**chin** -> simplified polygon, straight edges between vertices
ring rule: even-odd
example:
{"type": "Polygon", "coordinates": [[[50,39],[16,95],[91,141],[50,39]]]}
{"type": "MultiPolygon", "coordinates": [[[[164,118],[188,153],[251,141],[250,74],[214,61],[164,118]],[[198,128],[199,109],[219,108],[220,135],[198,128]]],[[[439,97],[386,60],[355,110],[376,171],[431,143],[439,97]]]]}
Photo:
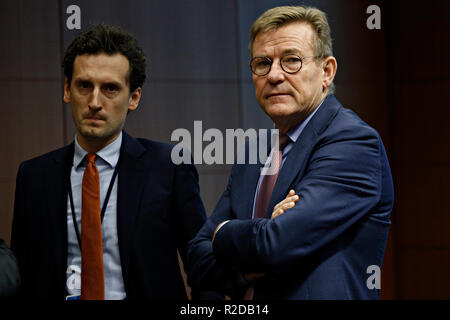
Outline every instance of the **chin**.
{"type": "Polygon", "coordinates": [[[103,138],[104,136],[104,132],[100,128],[92,127],[88,127],[86,128],[82,128],[80,131],[81,135],[85,137],[85,138],[94,139],[103,138]]]}
{"type": "Polygon", "coordinates": [[[296,112],[293,108],[288,105],[284,104],[275,104],[268,106],[265,110],[266,114],[268,114],[270,118],[274,119],[275,118],[286,117],[291,115],[296,112]]]}

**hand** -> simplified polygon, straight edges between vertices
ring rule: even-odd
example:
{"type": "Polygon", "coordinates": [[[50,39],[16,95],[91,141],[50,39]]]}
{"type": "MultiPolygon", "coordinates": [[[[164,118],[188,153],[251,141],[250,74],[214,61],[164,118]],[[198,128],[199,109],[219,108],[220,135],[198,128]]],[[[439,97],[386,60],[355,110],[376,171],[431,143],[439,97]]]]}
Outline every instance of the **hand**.
{"type": "Polygon", "coordinates": [[[295,194],[295,190],[290,190],[288,194],[285,199],[280,202],[276,205],[275,205],[271,218],[272,219],[281,215],[289,209],[294,207],[296,203],[299,199],[299,196],[295,194]]]}

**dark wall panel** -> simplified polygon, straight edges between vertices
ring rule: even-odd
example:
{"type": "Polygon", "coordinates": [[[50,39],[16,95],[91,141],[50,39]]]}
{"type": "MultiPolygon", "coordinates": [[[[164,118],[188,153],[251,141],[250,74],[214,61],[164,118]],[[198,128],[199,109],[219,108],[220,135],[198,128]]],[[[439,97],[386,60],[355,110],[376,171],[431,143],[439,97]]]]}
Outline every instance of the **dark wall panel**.
{"type": "Polygon", "coordinates": [[[13,200],[16,174],[20,162],[61,146],[63,142],[63,127],[62,122],[63,110],[61,106],[62,90],[59,64],[60,58],[60,33],[58,3],[54,1],[8,1],[0,1],[0,42],[2,46],[0,52],[0,95],[3,101],[0,111],[0,118],[2,122],[0,129],[0,204],[1,208],[0,217],[0,236],[9,242],[13,208],[13,200]]]}
{"type": "Polygon", "coordinates": [[[393,112],[392,130],[395,155],[393,163],[396,190],[397,190],[395,223],[397,227],[396,242],[396,287],[397,297],[403,299],[450,299],[450,276],[448,272],[450,252],[450,232],[449,207],[447,199],[450,192],[450,111],[448,107],[447,91],[450,84],[449,70],[450,66],[446,62],[450,45],[450,40],[446,35],[450,27],[448,16],[450,5],[449,1],[432,1],[423,6],[417,6],[405,1],[398,1],[387,4],[389,35],[387,42],[389,55],[389,105],[393,112]]]}

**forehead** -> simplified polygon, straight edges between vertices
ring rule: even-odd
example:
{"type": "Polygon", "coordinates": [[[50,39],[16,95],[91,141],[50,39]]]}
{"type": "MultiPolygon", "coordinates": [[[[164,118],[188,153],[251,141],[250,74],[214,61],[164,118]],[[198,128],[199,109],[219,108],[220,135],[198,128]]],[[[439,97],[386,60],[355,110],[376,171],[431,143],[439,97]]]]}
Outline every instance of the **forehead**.
{"type": "Polygon", "coordinates": [[[82,78],[86,80],[112,81],[127,82],[130,67],[128,59],[123,55],[119,53],[108,55],[104,53],[99,53],[97,54],[85,54],[79,55],[75,58],[72,78],[82,78]]]}
{"type": "Polygon", "coordinates": [[[311,25],[301,22],[294,22],[280,27],[276,29],[258,33],[253,44],[253,56],[262,55],[272,55],[281,54],[287,51],[296,51],[302,55],[313,54],[313,49],[314,31],[311,25]]]}

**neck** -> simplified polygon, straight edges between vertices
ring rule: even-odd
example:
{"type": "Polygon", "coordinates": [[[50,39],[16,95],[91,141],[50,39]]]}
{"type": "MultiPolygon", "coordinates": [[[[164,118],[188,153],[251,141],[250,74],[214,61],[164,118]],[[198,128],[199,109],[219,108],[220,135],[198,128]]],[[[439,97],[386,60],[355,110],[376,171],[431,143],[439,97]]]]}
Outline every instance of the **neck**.
{"type": "Polygon", "coordinates": [[[88,137],[81,135],[78,131],[77,136],[77,140],[79,144],[83,149],[89,153],[95,153],[99,151],[114,141],[120,134],[120,130],[119,132],[112,136],[107,138],[96,138],[88,137]]]}
{"type": "Polygon", "coordinates": [[[322,99],[318,99],[318,102],[314,102],[310,107],[301,112],[294,114],[288,117],[281,117],[277,119],[273,119],[277,129],[279,130],[280,134],[286,134],[289,130],[305,120],[321,103],[326,97],[327,96],[324,96],[320,98],[322,99]]]}
{"type": "Polygon", "coordinates": [[[291,129],[305,120],[314,109],[310,112],[306,113],[302,113],[296,114],[291,117],[285,117],[278,119],[277,118],[274,122],[276,127],[279,131],[280,134],[283,135],[285,134],[291,129]]]}

